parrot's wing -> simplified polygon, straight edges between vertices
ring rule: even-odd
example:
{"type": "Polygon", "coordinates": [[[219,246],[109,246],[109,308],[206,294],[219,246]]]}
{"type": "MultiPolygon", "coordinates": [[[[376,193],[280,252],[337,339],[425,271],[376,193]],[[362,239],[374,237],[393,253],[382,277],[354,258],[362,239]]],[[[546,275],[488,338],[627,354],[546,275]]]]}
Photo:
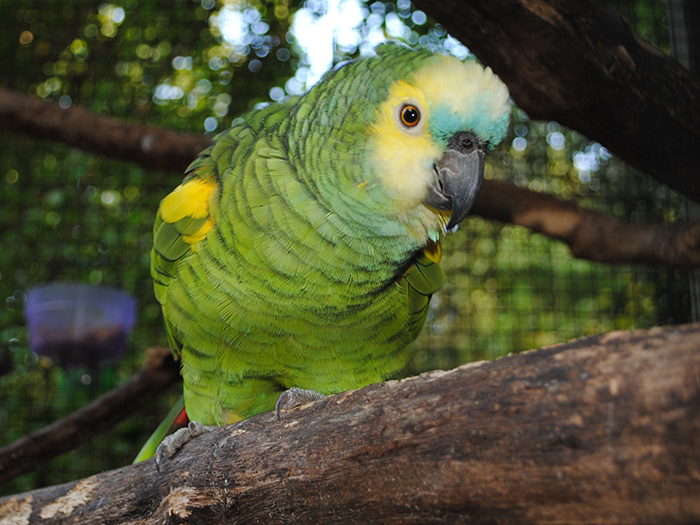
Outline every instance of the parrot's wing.
{"type": "MultiPolygon", "coordinates": [[[[212,157],[219,149],[228,145],[225,138],[203,152],[197,160],[190,165],[187,175],[183,182],[161,201],[154,225],[154,244],[151,253],[151,275],[153,279],[155,295],[161,305],[165,304],[168,285],[176,275],[178,263],[198,250],[208,233],[216,227],[210,214],[220,186],[219,175],[212,157]]],[[[166,321],[166,327],[171,348],[177,359],[182,345],[176,339],[172,329],[166,321]]]]}
{"type": "Polygon", "coordinates": [[[410,305],[410,313],[409,328],[414,339],[417,337],[425,321],[429,308],[430,299],[432,295],[443,287],[446,281],[445,273],[439,263],[441,256],[441,248],[439,243],[431,244],[415,257],[415,262],[408,270],[404,277],[403,281],[410,305]]]}

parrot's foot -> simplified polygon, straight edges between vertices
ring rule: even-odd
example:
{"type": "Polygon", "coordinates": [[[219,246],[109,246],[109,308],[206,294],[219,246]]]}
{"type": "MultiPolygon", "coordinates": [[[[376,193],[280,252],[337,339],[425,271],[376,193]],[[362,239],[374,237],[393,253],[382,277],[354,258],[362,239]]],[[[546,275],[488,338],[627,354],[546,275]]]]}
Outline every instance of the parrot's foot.
{"type": "Polygon", "coordinates": [[[325,398],[326,396],[313,390],[307,390],[295,387],[291,387],[291,388],[281,393],[276,403],[275,409],[277,418],[280,419],[280,410],[288,410],[305,404],[325,398]]]}
{"type": "Polygon", "coordinates": [[[155,460],[156,468],[159,471],[164,459],[170,459],[188,442],[192,439],[218,428],[214,426],[207,426],[195,421],[190,421],[187,427],[182,428],[170,435],[165,437],[156,450],[156,456],[155,460]]]}

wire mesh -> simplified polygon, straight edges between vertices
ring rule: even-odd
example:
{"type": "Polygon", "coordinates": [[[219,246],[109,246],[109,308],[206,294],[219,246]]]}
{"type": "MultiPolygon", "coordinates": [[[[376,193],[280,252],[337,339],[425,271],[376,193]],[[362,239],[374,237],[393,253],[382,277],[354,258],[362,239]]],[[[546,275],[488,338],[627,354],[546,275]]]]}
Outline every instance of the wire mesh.
{"type": "MultiPolygon", "coordinates": [[[[0,317],[0,443],[7,444],[59,418],[125,380],[140,367],[145,347],[167,344],[159,307],[153,296],[149,272],[152,222],[159,200],[180,181],[181,175],[160,173],[93,156],[56,144],[8,134],[0,137],[6,149],[0,161],[0,295],[4,302],[0,317]],[[117,365],[96,369],[61,370],[30,352],[22,310],[29,287],[51,280],[71,280],[115,286],[135,294],[139,302],[138,324],[132,337],[127,358],[117,365]]],[[[469,361],[488,359],[606,331],[682,323],[690,319],[687,273],[638,265],[611,266],[574,259],[565,245],[517,226],[471,218],[444,242],[444,264],[449,284],[433,298],[425,328],[416,343],[416,356],[403,375],[435,368],[447,369],[469,361]]],[[[486,176],[573,200],[616,218],[638,222],[678,222],[683,202],[678,195],[627,166],[600,146],[555,123],[534,122],[517,109],[507,139],[490,159],[486,176]]],[[[2,493],[13,493],[73,479],[128,463],[179,393],[176,389],[100,438],[1,488],[2,493]]],[[[670,47],[663,0],[605,2],[626,16],[636,33],[668,53],[670,47]]]]}

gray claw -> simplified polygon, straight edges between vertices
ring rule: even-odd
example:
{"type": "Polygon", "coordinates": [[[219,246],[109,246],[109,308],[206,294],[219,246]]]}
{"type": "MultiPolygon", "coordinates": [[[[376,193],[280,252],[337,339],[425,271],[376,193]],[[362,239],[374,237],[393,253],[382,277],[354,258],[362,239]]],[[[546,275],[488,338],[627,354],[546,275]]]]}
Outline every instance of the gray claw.
{"type": "Polygon", "coordinates": [[[280,414],[281,410],[287,410],[315,401],[325,398],[326,396],[313,390],[307,390],[296,387],[291,387],[291,388],[281,393],[276,403],[275,410],[277,419],[280,419],[280,414]]]}
{"type": "Polygon", "coordinates": [[[210,431],[218,427],[204,425],[196,421],[190,421],[187,427],[179,429],[174,433],[165,437],[157,448],[155,462],[157,471],[160,471],[160,467],[165,459],[170,459],[187,443],[192,439],[197,437],[210,431]]]}

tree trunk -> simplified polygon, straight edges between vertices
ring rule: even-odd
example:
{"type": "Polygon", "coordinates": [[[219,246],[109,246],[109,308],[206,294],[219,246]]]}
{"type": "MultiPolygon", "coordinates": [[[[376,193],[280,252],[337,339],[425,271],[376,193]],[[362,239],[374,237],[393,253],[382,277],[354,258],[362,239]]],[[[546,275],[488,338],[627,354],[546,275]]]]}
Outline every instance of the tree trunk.
{"type": "Polygon", "coordinates": [[[508,86],[515,102],[533,118],[556,121],[579,131],[591,139],[596,140],[631,164],[696,201],[700,201],[700,157],[697,153],[700,148],[700,81],[674,60],[635,36],[623,18],[592,0],[445,0],[440,2],[414,0],[415,4],[446,27],[449,33],[461,41],[484,63],[492,68],[508,86]]]}
{"type": "Polygon", "coordinates": [[[401,381],[392,381],[336,395],[284,415],[278,422],[270,412],[199,437],[188,444],[157,473],[153,460],[93,476],[80,481],[0,499],[0,523],[42,524],[269,523],[619,523],[697,523],[700,519],[700,324],[681,327],[609,333],[496,360],[465,365],[449,372],[436,371],[401,381]]]}

